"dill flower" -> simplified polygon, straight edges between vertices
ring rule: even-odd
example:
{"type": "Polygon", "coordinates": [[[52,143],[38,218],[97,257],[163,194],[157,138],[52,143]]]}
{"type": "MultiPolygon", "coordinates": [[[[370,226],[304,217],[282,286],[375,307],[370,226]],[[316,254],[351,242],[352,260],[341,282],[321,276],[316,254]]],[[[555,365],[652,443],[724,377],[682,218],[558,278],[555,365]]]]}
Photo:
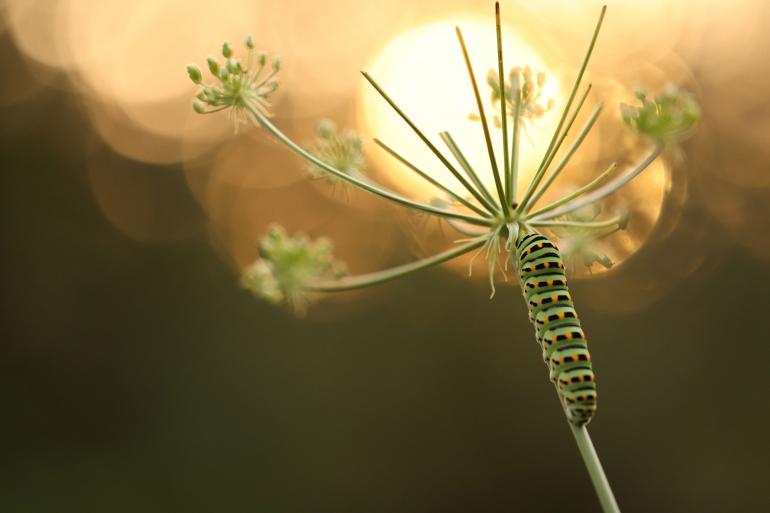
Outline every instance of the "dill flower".
{"type": "Polygon", "coordinates": [[[236,132],[240,124],[247,122],[249,110],[255,110],[264,115],[269,115],[270,104],[268,98],[279,86],[274,76],[279,72],[281,64],[280,59],[274,58],[269,65],[270,71],[266,70],[268,62],[267,56],[262,52],[254,56],[254,42],[250,36],[245,39],[245,46],[248,51],[247,63],[244,67],[239,60],[233,57],[234,53],[230,43],[224,43],[221,50],[224,61],[220,62],[212,56],[207,59],[208,69],[215,80],[212,84],[204,82],[200,68],[195,63],[187,66],[188,75],[192,82],[201,87],[193,103],[193,108],[197,113],[206,114],[231,109],[230,113],[236,132]]]}
{"type": "MultiPolygon", "coordinates": [[[[363,152],[363,143],[361,137],[353,130],[338,131],[336,125],[327,118],[319,122],[317,129],[317,137],[307,146],[306,150],[322,161],[349,176],[365,177],[366,163],[363,152]]],[[[331,174],[319,166],[308,162],[307,169],[310,177],[314,179],[328,179],[334,183],[341,182],[341,179],[331,174]]]]}
{"type": "Polygon", "coordinates": [[[331,241],[326,238],[310,239],[307,235],[300,233],[293,236],[288,235],[285,229],[279,225],[273,223],[258,244],[260,257],[243,271],[240,284],[257,296],[275,304],[286,303],[299,315],[304,315],[309,299],[308,295],[313,283],[319,280],[339,278],[345,274],[345,264],[333,257],[331,241]]]}
{"type": "Polygon", "coordinates": [[[636,92],[637,99],[642,103],[638,107],[625,104],[620,105],[621,115],[625,123],[656,142],[665,144],[677,141],[689,134],[699,119],[701,113],[699,105],[696,99],[692,94],[679,90],[675,85],[668,85],[664,91],[655,96],[652,100],[648,99],[645,92],[641,90],[636,92]]]}

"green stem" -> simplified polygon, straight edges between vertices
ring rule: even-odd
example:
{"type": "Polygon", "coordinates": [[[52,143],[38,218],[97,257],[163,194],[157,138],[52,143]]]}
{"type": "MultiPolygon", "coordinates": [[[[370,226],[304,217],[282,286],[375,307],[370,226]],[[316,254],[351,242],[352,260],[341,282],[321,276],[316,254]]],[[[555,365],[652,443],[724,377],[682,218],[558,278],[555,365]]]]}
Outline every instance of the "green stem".
{"type": "Polygon", "coordinates": [[[514,121],[511,148],[511,160],[510,164],[511,168],[509,175],[509,192],[508,203],[512,205],[516,199],[517,183],[518,179],[519,143],[521,112],[521,102],[520,93],[516,93],[517,99],[514,111],[514,121]]]}
{"type": "Polygon", "coordinates": [[[592,203],[596,202],[617,191],[646,169],[660,154],[663,147],[657,144],[646,157],[630,171],[588,194],[585,195],[576,200],[566,204],[559,208],[538,219],[538,221],[562,216],[584,207],[592,203]]]}
{"type": "Polygon", "coordinates": [[[414,172],[423,179],[468,208],[482,216],[487,218],[491,217],[488,213],[465,199],[440,183],[418,168],[378,138],[374,138],[374,142],[382,148],[388,153],[414,172]]]}
{"type": "Polygon", "coordinates": [[[570,422],[571,429],[576,441],[579,451],[584,462],[604,513],[620,513],[620,510],[593,444],[585,426],[576,426],[570,422]]]}
{"type": "Polygon", "coordinates": [[[487,201],[486,206],[493,209],[496,214],[500,212],[489,192],[458,146],[449,132],[444,131],[439,133],[442,140],[447,146],[452,154],[482,195],[487,201]]]}
{"type": "Polygon", "coordinates": [[[504,159],[503,166],[505,201],[509,206],[511,202],[510,177],[508,142],[505,84],[503,58],[500,13],[500,5],[498,1],[495,4],[495,13],[497,44],[498,64],[498,78],[500,94],[501,125],[503,141],[503,149],[504,159]]]}
{"type": "Polygon", "coordinates": [[[571,158],[577,150],[595,123],[602,110],[602,106],[600,105],[595,108],[590,117],[576,139],[560,162],[543,184],[541,188],[528,200],[526,204],[522,203],[522,211],[526,212],[537,204],[537,202],[563,170],[571,158]]]}
{"type": "Polygon", "coordinates": [[[535,220],[529,221],[528,224],[533,227],[564,228],[583,228],[590,229],[610,227],[623,222],[623,217],[616,216],[608,220],[595,222],[573,221],[565,221],[535,220]]]}
{"type": "MultiPolygon", "coordinates": [[[[563,126],[584,74],[596,43],[598,36],[606,11],[607,5],[603,6],[582,64],[564,108],[559,122],[547,149],[542,163],[525,196],[517,210],[519,213],[523,211],[522,205],[526,204],[537,186],[558,148],[557,140],[561,143],[568,131],[569,126],[559,140],[562,125],[563,126]]],[[[589,86],[573,116],[571,123],[574,119],[590,89],[590,84],[589,86]]]]}
{"type": "Polygon", "coordinates": [[[427,258],[381,271],[360,275],[343,277],[335,280],[320,281],[306,288],[310,291],[323,292],[332,292],[352,290],[386,282],[425,268],[442,263],[469,252],[482,246],[487,242],[487,238],[479,238],[465,244],[427,258]]]}
{"type": "Polygon", "coordinates": [[[366,191],[410,208],[447,218],[459,219],[474,225],[490,226],[494,223],[490,220],[442,209],[408,199],[338,170],[309,153],[298,145],[282,132],[263,115],[248,104],[246,107],[257,122],[261,125],[293,151],[308,161],[333,175],[366,191]]]}
{"type": "Polygon", "coordinates": [[[559,207],[575,199],[585,193],[589,192],[595,188],[617,169],[617,163],[612,163],[603,173],[587,184],[561,199],[554,202],[533,213],[528,213],[527,218],[534,218],[559,207]]]}
{"type": "Polygon", "coordinates": [[[523,212],[525,208],[530,202],[530,198],[537,188],[556,154],[578,115],[592,87],[590,84],[589,84],[579,101],[563,132],[560,132],[561,122],[554,135],[554,139],[549,147],[544,155],[540,165],[534,177],[531,181],[517,209],[518,212],[523,212]],[[554,140],[558,142],[553,144],[554,140]]]}
{"type": "Polygon", "coordinates": [[[507,217],[510,211],[510,207],[507,203],[500,176],[492,143],[489,129],[486,117],[477,82],[475,76],[460,28],[456,27],[456,32],[461,48],[475,97],[489,157],[498,196],[503,214],[507,217]]]}
{"type": "Polygon", "coordinates": [[[422,141],[434,154],[451,173],[452,173],[468,192],[472,194],[480,203],[484,203],[478,192],[467,182],[459,172],[424,134],[400,108],[368,73],[362,71],[362,74],[395,111],[396,111],[422,141]]]}

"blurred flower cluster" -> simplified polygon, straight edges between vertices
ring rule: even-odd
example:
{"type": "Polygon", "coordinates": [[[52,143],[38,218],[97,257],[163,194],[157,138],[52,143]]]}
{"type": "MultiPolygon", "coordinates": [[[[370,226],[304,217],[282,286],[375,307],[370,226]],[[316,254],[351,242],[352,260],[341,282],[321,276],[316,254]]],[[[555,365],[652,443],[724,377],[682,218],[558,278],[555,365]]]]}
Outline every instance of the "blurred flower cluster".
{"type": "Polygon", "coordinates": [[[200,68],[195,64],[188,65],[187,70],[191,80],[202,87],[193,103],[194,110],[201,114],[221,111],[232,107],[231,114],[236,130],[240,124],[247,121],[247,110],[251,108],[256,109],[263,114],[268,115],[270,105],[267,98],[279,85],[274,78],[280,69],[280,60],[276,58],[272,60],[271,69],[264,77],[260,77],[267,64],[267,56],[261,52],[254,56],[254,42],[250,36],[245,39],[245,45],[248,51],[248,58],[245,68],[238,59],[233,57],[234,53],[230,43],[224,42],[221,52],[225,60],[221,64],[213,56],[206,59],[209,70],[218,83],[208,84],[204,82],[200,68]],[[207,106],[213,108],[207,111],[207,106]]]}
{"type": "Polygon", "coordinates": [[[241,280],[242,286],[250,291],[256,296],[275,304],[286,303],[299,315],[304,314],[308,301],[308,292],[314,282],[325,279],[336,279],[346,274],[346,265],[333,257],[331,241],[326,238],[310,239],[306,234],[288,235],[283,227],[273,224],[258,243],[260,258],[244,270],[241,280]]]}

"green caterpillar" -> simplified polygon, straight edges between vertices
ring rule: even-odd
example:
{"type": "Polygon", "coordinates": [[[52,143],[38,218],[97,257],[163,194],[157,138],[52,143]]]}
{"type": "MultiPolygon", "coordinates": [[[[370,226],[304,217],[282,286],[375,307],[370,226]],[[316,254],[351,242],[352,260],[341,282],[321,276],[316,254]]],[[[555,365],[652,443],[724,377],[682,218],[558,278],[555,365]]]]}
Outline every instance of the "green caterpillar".
{"type": "Polygon", "coordinates": [[[587,346],[587,342],[568,289],[564,265],[558,248],[546,237],[538,233],[531,233],[519,237],[516,246],[516,252],[521,286],[529,311],[529,318],[535,327],[537,340],[543,352],[543,358],[550,371],[550,378],[555,384],[569,421],[578,426],[589,423],[597,407],[596,382],[587,346]]]}

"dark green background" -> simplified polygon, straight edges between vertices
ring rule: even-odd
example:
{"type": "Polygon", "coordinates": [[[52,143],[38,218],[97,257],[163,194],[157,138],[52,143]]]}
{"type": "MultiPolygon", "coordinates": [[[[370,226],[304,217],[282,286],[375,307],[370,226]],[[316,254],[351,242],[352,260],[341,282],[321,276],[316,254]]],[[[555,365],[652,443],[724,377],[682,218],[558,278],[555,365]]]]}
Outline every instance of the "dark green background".
{"type": "MultiPolygon", "coordinates": [[[[33,101],[3,108],[0,129],[2,280],[2,340],[0,354],[0,511],[12,513],[65,512],[307,512],[598,511],[597,502],[541,361],[519,293],[506,287],[490,302],[485,288],[440,271],[429,271],[380,288],[369,305],[339,321],[295,320],[283,311],[256,301],[236,286],[236,277],[215,255],[204,238],[205,218],[190,196],[178,168],[145,166],[186,208],[199,234],[179,243],[141,244],[124,237],[103,219],[85,181],[85,152],[94,143],[86,120],[70,94],[53,87],[33,101]]],[[[693,198],[686,208],[687,218],[712,233],[706,248],[718,269],[680,281],[672,292],[642,311],[621,316],[581,307],[600,381],[601,408],[590,429],[624,512],[770,512],[770,414],[768,407],[770,265],[738,246],[700,206],[707,198],[693,198]]],[[[596,285],[574,285],[578,304],[596,285]]],[[[638,258],[665,259],[666,247],[638,258]]]]}

